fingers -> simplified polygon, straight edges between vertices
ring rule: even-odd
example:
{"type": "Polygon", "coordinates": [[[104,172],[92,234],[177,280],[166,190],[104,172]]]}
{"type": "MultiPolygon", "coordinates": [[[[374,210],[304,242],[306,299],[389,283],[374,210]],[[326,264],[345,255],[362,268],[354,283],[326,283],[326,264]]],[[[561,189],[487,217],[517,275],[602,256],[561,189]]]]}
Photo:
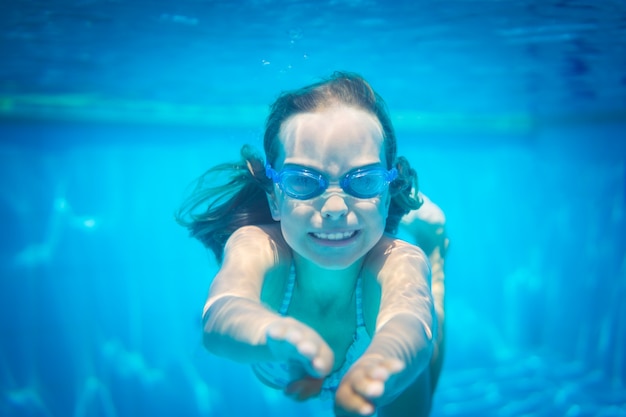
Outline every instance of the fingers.
{"type": "Polygon", "coordinates": [[[341,384],[336,393],[335,400],[334,412],[337,417],[352,416],[358,415],[363,416],[368,416],[373,415],[376,409],[374,403],[368,400],[364,397],[357,394],[346,385],[341,384]]]}
{"type": "Polygon", "coordinates": [[[404,369],[404,364],[400,361],[396,359],[370,358],[363,358],[357,362],[341,382],[336,394],[335,411],[338,416],[343,416],[360,415],[367,416],[373,414],[379,400],[385,392],[386,383],[396,374],[404,369]]]}
{"type": "Polygon", "coordinates": [[[331,349],[321,337],[314,331],[303,324],[295,320],[280,320],[268,327],[266,336],[268,346],[277,360],[282,361],[299,363],[304,370],[306,374],[315,377],[322,378],[329,374],[334,363],[334,355],[331,349]]]}
{"type": "Polygon", "coordinates": [[[385,389],[385,385],[391,377],[404,369],[404,364],[400,361],[396,359],[377,359],[371,360],[364,360],[359,369],[362,374],[359,378],[355,378],[352,384],[353,390],[358,394],[370,400],[374,400],[382,396],[385,389]]]}

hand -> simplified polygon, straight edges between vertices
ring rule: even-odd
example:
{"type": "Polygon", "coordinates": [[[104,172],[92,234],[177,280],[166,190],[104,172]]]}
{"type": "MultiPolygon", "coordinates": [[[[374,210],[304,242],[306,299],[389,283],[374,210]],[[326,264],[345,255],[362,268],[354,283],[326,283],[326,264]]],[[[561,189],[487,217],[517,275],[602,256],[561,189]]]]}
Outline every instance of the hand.
{"type": "Polygon", "coordinates": [[[291,383],[284,389],[287,395],[297,400],[301,401],[318,395],[321,389],[323,380],[331,371],[334,363],[334,354],[330,348],[317,332],[300,322],[290,318],[284,318],[270,325],[266,334],[267,344],[275,359],[289,364],[291,383]]]}
{"type": "Polygon", "coordinates": [[[341,382],[337,390],[335,398],[335,414],[337,417],[352,416],[367,416],[372,415],[384,394],[386,385],[392,380],[393,376],[397,374],[405,368],[404,364],[400,361],[396,359],[391,359],[373,355],[371,356],[363,356],[352,366],[341,382]]]}

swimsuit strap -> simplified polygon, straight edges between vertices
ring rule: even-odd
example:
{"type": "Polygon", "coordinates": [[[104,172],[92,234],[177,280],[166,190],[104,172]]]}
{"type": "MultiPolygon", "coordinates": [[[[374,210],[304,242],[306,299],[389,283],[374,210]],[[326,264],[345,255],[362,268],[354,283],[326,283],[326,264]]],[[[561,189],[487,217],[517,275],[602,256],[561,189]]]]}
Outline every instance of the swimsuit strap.
{"type": "Polygon", "coordinates": [[[286,316],[291,301],[294,289],[296,275],[295,270],[295,266],[292,265],[288,279],[287,285],[283,299],[280,307],[278,313],[282,316],[286,316]]]}
{"type": "MultiPolygon", "coordinates": [[[[295,285],[296,274],[295,271],[295,266],[292,265],[288,279],[284,296],[280,307],[278,313],[283,316],[286,315],[292,298],[295,285]]],[[[365,325],[362,302],[362,280],[360,275],[357,280],[355,292],[356,300],[356,320],[357,327],[361,327],[365,325]]]]}
{"type": "Polygon", "coordinates": [[[357,281],[355,293],[356,297],[356,303],[357,327],[361,327],[365,325],[363,310],[362,303],[362,280],[360,274],[357,281]]]}

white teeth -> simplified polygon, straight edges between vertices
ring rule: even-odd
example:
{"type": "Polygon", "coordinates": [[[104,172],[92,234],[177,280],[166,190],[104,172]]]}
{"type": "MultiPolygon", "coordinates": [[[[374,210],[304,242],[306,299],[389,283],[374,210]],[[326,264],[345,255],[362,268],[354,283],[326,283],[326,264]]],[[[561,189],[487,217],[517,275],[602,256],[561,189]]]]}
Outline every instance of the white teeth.
{"type": "Polygon", "coordinates": [[[340,240],[347,239],[353,236],[356,232],[357,231],[349,231],[351,232],[335,233],[313,233],[314,236],[320,239],[333,240],[340,240]]]}

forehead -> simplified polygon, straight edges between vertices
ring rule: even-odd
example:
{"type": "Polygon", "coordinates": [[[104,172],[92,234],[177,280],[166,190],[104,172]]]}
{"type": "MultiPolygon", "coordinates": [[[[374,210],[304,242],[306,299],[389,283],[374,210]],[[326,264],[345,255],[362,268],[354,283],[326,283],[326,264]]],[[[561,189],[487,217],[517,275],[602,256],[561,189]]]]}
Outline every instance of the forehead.
{"type": "Polygon", "coordinates": [[[303,165],[328,171],[341,170],[347,168],[384,162],[383,130],[380,123],[376,117],[370,113],[360,109],[343,106],[322,109],[316,112],[296,114],[285,121],[281,127],[279,138],[282,145],[282,149],[277,162],[279,166],[286,163],[303,165]]]}

